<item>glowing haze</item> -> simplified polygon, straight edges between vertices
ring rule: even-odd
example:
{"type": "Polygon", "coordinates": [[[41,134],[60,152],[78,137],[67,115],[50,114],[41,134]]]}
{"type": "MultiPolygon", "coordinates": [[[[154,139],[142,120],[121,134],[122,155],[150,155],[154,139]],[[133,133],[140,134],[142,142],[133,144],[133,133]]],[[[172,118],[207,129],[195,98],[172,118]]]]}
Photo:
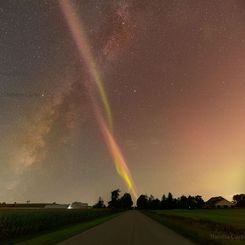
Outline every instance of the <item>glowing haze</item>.
{"type": "Polygon", "coordinates": [[[160,197],[170,191],[174,196],[201,194],[205,199],[218,195],[231,199],[234,194],[244,192],[245,153],[244,149],[245,135],[245,17],[245,6],[243,1],[235,0],[209,1],[127,0],[89,1],[75,0],[51,1],[47,0],[27,1],[14,1],[0,2],[0,56],[0,183],[1,187],[0,202],[7,201],[60,202],[83,201],[93,204],[100,195],[107,201],[110,197],[110,191],[118,187],[124,192],[130,192],[134,197],[142,193],[160,197]]]}

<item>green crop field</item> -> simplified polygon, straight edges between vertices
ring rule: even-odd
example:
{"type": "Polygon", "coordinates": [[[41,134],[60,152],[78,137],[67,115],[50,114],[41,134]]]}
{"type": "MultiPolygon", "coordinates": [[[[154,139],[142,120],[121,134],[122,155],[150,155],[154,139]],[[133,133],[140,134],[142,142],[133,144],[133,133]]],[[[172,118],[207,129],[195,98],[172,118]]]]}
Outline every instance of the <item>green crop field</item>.
{"type": "Polygon", "coordinates": [[[245,209],[204,209],[182,210],[157,210],[145,212],[145,214],[168,227],[193,240],[200,244],[235,245],[240,245],[245,244],[245,209]]]}
{"type": "Polygon", "coordinates": [[[162,210],[154,211],[155,213],[160,214],[189,218],[191,218],[195,220],[199,220],[215,222],[224,224],[228,224],[238,228],[245,229],[245,209],[198,209],[196,210],[162,210]]]}
{"type": "Polygon", "coordinates": [[[101,210],[93,209],[77,209],[72,210],[64,209],[17,209],[13,208],[5,209],[1,208],[0,211],[0,241],[5,241],[11,239],[39,234],[49,231],[54,231],[60,228],[69,226],[70,225],[88,222],[104,217],[111,215],[114,212],[109,209],[99,209],[101,210]]]}

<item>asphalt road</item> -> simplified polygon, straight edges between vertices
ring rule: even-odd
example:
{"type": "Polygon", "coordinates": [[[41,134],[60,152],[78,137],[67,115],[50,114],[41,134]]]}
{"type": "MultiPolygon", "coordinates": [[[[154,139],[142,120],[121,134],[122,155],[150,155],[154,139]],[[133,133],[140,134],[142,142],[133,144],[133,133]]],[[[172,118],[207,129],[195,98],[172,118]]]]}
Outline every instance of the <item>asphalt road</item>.
{"type": "Polygon", "coordinates": [[[84,232],[60,243],[60,245],[74,245],[78,244],[85,245],[194,245],[194,243],[190,241],[178,234],[137,211],[128,211],[106,222],[84,232]]]}

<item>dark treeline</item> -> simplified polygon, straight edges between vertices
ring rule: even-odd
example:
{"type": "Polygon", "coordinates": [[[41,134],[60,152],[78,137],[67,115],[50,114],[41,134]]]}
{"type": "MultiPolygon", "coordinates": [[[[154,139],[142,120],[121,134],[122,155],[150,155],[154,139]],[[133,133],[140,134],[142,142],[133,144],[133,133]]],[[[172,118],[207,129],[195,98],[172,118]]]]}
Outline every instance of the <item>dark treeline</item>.
{"type": "MultiPolygon", "coordinates": [[[[129,193],[124,193],[124,195],[120,197],[120,191],[121,190],[117,189],[111,192],[111,199],[108,203],[108,207],[111,208],[125,209],[129,209],[132,207],[133,203],[131,196],[129,193]]],[[[100,196],[99,199],[97,203],[92,207],[96,208],[102,208],[106,207],[102,198],[100,196]]]]}
{"type": "Polygon", "coordinates": [[[235,203],[237,207],[245,207],[245,194],[238,194],[233,196],[234,203],[235,203]]]}
{"type": "MultiPolygon", "coordinates": [[[[163,195],[161,199],[155,198],[154,196],[140,195],[136,202],[137,208],[140,209],[152,209],[150,210],[159,209],[193,209],[204,208],[206,204],[202,197],[203,196],[198,195],[194,196],[189,195],[189,196],[182,195],[181,197],[175,198],[169,191],[168,195],[163,195]]],[[[108,203],[107,207],[112,208],[125,209],[129,209],[132,207],[133,203],[130,193],[126,193],[120,197],[120,191],[121,190],[117,189],[111,192],[111,199],[108,203]]],[[[233,202],[236,207],[245,207],[245,194],[239,194],[233,196],[233,202]]],[[[92,207],[97,208],[105,208],[106,206],[103,200],[100,196],[98,202],[92,207]]]]}
{"type": "Polygon", "coordinates": [[[137,204],[137,208],[142,209],[186,209],[203,208],[205,204],[205,203],[201,196],[197,195],[198,196],[191,196],[189,195],[188,197],[184,196],[184,195],[178,198],[174,198],[172,194],[170,192],[167,196],[163,195],[161,200],[157,199],[159,198],[154,198],[152,195],[148,197],[147,195],[142,195],[138,198],[136,202],[137,204]]]}
{"type": "MultiPolygon", "coordinates": [[[[179,198],[175,199],[171,193],[170,192],[166,197],[164,194],[161,200],[157,199],[159,198],[154,198],[152,195],[148,197],[147,195],[140,195],[136,202],[138,210],[139,209],[171,209],[178,208],[182,209],[197,208],[201,208],[203,207],[205,203],[201,196],[182,196],[179,198]]],[[[129,193],[125,193],[120,198],[120,191],[121,190],[117,189],[111,192],[111,199],[108,203],[108,207],[111,208],[128,209],[132,207],[133,203],[131,196],[129,193]]],[[[97,203],[92,207],[96,208],[104,208],[106,207],[102,198],[100,196],[99,199],[97,203]]]]}

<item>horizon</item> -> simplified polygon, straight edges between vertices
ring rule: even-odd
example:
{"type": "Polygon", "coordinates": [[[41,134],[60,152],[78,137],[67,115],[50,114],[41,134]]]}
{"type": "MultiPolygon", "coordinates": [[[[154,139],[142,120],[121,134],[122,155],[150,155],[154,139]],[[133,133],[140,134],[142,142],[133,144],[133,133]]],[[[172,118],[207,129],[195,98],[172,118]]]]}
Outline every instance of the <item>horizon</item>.
{"type": "Polygon", "coordinates": [[[1,187],[0,202],[50,201],[60,203],[68,200],[95,203],[100,195],[105,201],[110,199],[110,191],[118,188],[123,192],[129,192],[135,201],[140,192],[159,197],[170,192],[176,197],[183,195],[201,195],[205,200],[218,195],[230,201],[233,195],[244,193],[245,154],[244,150],[245,134],[245,61],[245,34],[244,3],[237,0],[224,0],[221,4],[202,0],[180,1],[115,0],[105,1],[53,1],[39,0],[20,3],[16,0],[0,3],[1,54],[0,71],[0,182],[1,187]]]}
{"type": "MultiPolygon", "coordinates": [[[[37,204],[46,203],[53,204],[51,203],[62,204],[70,204],[74,202],[77,202],[88,203],[89,206],[93,206],[99,199],[100,198],[102,198],[106,205],[111,200],[108,194],[108,199],[104,199],[104,197],[102,196],[98,196],[98,198],[92,203],[90,203],[85,200],[75,199],[77,200],[59,202],[55,201],[33,201],[29,200],[18,202],[9,202],[1,201],[0,204],[4,204],[2,203],[9,204],[37,204]]],[[[228,198],[225,197],[220,195],[210,196],[212,197],[204,198],[202,197],[205,202],[206,202],[213,197],[218,197],[220,196],[231,202],[234,201],[233,199],[233,196],[239,194],[243,194],[241,193],[237,193],[233,195],[232,196],[232,197],[228,198]]],[[[169,192],[168,193],[164,193],[161,197],[153,195],[153,197],[158,199],[161,201],[163,195],[167,196],[169,192]]],[[[184,194],[179,196],[175,196],[172,192],[171,194],[173,194],[173,198],[179,198],[183,195],[187,197],[190,196],[188,195],[184,195],[184,194]]],[[[137,197],[138,200],[139,196],[141,195],[145,195],[149,197],[152,195],[143,193],[137,197]]],[[[132,198],[134,205],[136,204],[136,200],[135,200],[132,198]]],[[[120,189],[120,195],[121,197],[123,193],[120,189]]],[[[198,196],[198,194],[196,195],[190,195],[191,196],[198,196]]],[[[124,192],[127,193],[129,192],[124,192]]]]}

